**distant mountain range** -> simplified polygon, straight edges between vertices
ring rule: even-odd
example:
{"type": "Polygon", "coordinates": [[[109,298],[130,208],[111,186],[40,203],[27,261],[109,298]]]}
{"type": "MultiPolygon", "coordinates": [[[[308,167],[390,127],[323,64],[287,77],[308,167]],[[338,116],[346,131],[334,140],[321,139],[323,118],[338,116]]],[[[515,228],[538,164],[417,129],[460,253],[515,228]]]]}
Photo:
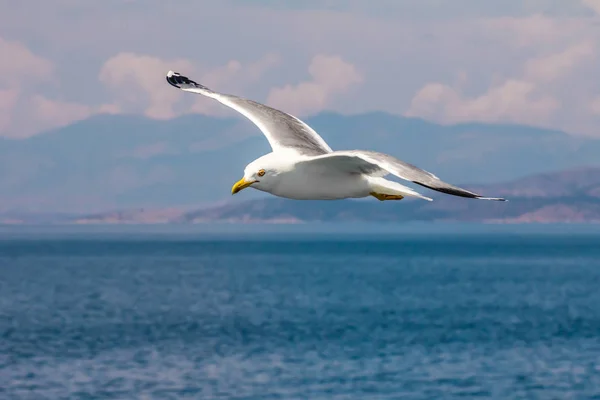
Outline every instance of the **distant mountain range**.
{"type": "MultiPolygon", "coordinates": [[[[243,118],[217,118],[198,115],[190,115],[167,121],[158,121],[137,116],[105,115],[95,117],[23,140],[0,139],[0,212],[14,216],[36,212],[45,218],[58,212],[71,213],[87,213],[110,209],[131,209],[198,208],[228,199],[231,185],[238,180],[246,164],[271,149],[255,126],[243,118]]],[[[322,113],[306,120],[335,149],[370,149],[386,152],[431,171],[450,183],[505,182],[535,174],[591,165],[600,166],[600,140],[574,137],[562,132],[516,125],[465,124],[443,126],[421,120],[375,112],[359,115],[347,116],[331,113],[322,113]]],[[[398,209],[411,215],[423,206],[403,201],[401,205],[366,203],[380,210],[398,209]]],[[[289,205],[276,199],[258,200],[254,207],[266,200],[271,210],[275,207],[296,208],[295,214],[303,207],[328,209],[334,205],[289,205]]],[[[351,214],[353,207],[369,207],[348,202],[347,206],[335,205],[336,211],[349,206],[345,212],[351,214]]],[[[472,202],[465,202],[471,207],[514,207],[514,201],[508,205],[476,205],[472,202]]],[[[243,193],[246,199],[260,199],[259,193],[243,193]]],[[[486,192],[497,195],[491,186],[486,192]]]]}
{"type": "MultiPolygon", "coordinates": [[[[256,199],[242,200],[237,197],[225,203],[193,210],[173,208],[169,209],[147,209],[139,208],[82,215],[57,215],[53,220],[47,216],[44,221],[83,224],[113,223],[117,224],[136,223],[183,223],[240,222],[281,223],[375,221],[395,222],[418,221],[458,221],[500,223],[546,223],[555,222],[600,223],[600,167],[579,169],[536,175],[505,183],[486,185],[460,185],[487,195],[507,197],[508,202],[494,202],[459,198],[427,191],[434,199],[433,203],[412,198],[399,201],[381,202],[373,198],[357,200],[322,201],[297,201],[268,196],[256,199]]],[[[39,222],[39,215],[27,216],[22,214],[4,222],[39,222]]]]}
{"type": "Polygon", "coordinates": [[[465,199],[441,194],[433,196],[435,201],[409,200],[381,202],[374,199],[356,200],[307,202],[281,199],[271,197],[242,203],[231,203],[226,205],[184,213],[177,220],[189,222],[226,221],[299,222],[318,221],[386,221],[390,222],[411,221],[461,221],[519,223],[540,222],[600,222],[600,168],[586,168],[562,172],[537,175],[502,184],[484,185],[464,185],[478,192],[508,198],[509,202],[504,203],[465,199]]]}

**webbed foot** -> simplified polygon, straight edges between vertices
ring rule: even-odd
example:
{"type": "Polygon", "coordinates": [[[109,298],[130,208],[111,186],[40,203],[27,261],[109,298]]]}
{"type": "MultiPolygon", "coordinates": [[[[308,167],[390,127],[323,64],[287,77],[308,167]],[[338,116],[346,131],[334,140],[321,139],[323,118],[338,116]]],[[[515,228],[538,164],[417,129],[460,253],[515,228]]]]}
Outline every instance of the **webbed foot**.
{"type": "Polygon", "coordinates": [[[392,200],[401,200],[405,197],[404,196],[400,195],[392,195],[384,194],[373,192],[371,192],[370,195],[376,198],[381,201],[392,200]]]}

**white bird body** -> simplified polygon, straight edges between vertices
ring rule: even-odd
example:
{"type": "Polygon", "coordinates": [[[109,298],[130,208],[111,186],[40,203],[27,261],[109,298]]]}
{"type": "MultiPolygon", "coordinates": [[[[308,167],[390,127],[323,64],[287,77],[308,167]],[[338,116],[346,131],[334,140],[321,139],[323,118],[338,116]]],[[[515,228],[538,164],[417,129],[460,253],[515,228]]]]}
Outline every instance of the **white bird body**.
{"type": "Polygon", "coordinates": [[[235,96],[215,92],[177,73],[169,71],[166,78],[168,83],[181,90],[198,94],[211,98],[239,112],[255,124],[263,133],[271,145],[273,151],[251,162],[245,169],[243,178],[232,187],[232,195],[249,187],[281,197],[300,200],[331,200],[372,196],[380,200],[402,200],[406,195],[431,201],[432,200],[401,184],[382,177],[390,174],[439,192],[469,198],[505,201],[504,199],[484,197],[472,192],[444,182],[431,173],[386,154],[364,150],[333,151],[323,139],[308,125],[296,117],[254,101],[235,96]]]}
{"type": "Polygon", "coordinates": [[[272,186],[265,188],[261,187],[259,182],[252,186],[257,189],[280,197],[299,200],[332,200],[348,198],[358,198],[367,197],[372,190],[370,185],[369,178],[362,175],[321,174],[308,176],[303,173],[301,169],[297,169],[280,174],[272,186]]]}
{"type": "Polygon", "coordinates": [[[310,162],[312,157],[295,157],[281,153],[272,152],[261,157],[249,164],[244,171],[244,181],[258,180],[251,187],[279,197],[300,200],[333,200],[349,198],[361,198],[366,197],[373,193],[384,193],[390,195],[412,196],[431,200],[396,182],[360,173],[349,174],[342,170],[331,168],[322,168],[310,162]],[[262,169],[271,171],[268,179],[261,179],[253,176],[255,172],[262,169]]]}

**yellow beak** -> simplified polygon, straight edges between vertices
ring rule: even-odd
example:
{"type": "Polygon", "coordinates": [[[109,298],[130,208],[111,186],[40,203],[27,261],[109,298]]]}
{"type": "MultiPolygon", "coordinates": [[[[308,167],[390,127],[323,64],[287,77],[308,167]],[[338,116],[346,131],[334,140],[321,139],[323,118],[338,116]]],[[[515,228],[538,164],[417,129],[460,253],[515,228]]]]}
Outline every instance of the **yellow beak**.
{"type": "Polygon", "coordinates": [[[249,181],[244,179],[246,178],[242,178],[242,179],[235,183],[233,186],[231,191],[233,195],[255,183],[257,181],[249,181]]]}

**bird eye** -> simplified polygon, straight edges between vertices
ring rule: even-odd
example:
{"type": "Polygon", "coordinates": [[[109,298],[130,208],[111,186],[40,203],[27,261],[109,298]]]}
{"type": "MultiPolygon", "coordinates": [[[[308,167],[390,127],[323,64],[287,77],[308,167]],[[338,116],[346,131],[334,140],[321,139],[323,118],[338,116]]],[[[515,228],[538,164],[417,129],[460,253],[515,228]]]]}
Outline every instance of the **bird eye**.
{"type": "Polygon", "coordinates": [[[262,169],[258,171],[258,176],[261,177],[265,175],[265,171],[266,170],[262,169]]]}

